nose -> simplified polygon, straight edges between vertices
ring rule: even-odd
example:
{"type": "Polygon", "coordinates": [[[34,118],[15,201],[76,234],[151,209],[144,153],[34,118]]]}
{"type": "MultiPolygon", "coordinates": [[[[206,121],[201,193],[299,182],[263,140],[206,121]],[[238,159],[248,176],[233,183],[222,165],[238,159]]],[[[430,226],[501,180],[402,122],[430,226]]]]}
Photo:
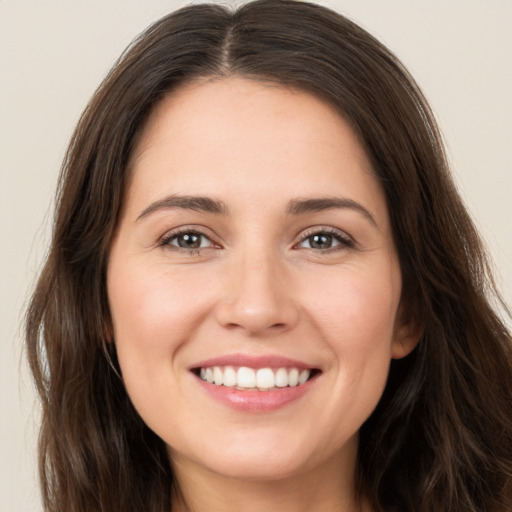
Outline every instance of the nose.
{"type": "Polygon", "coordinates": [[[238,329],[251,336],[260,335],[267,335],[284,332],[292,328],[297,322],[299,318],[299,308],[293,296],[293,290],[292,281],[283,265],[271,257],[260,255],[256,257],[249,255],[242,255],[236,265],[230,266],[224,288],[225,292],[224,299],[218,305],[216,311],[217,320],[223,327],[231,329],[238,329]]]}

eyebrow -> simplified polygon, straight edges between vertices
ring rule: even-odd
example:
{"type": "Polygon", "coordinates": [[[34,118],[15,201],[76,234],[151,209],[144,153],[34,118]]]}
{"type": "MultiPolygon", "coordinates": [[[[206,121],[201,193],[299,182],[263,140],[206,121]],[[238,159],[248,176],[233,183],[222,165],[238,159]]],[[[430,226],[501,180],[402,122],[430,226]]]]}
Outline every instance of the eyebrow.
{"type": "Polygon", "coordinates": [[[203,212],[217,214],[224,214],[228,212],[227,206],[221,201],[213,199],[209,197],[199,196],[186,196],[170,195],[160,200],[156,201],[151,204],[137,217],[136,221],[142,220],[144,218],[155,212],[162,210],[175,208],[186,209],[203,212]]]}
{"type": "Polygon", "coordinates": [[[291,200],[288,205],[287,213],[291,215],[300,215],[313,212],[318,212],[331,209],[350,209],[360,213],[374,226],[378,228],[378,225],[374,217],[369,210],[359,203],[349,198],[337,197],[328,197],[324,198],[316,198],[291,200]]]}
{"type": "MultiPolygon", "coordinates": [[[[136,222],[137,222],[157,211],[175,208],[186,209],[208,213],[219,214],[227,214],[228,210],[227,205],[222,201],[205,196],[189,196],[171,195],[152,203],[137,217],[136,222]]],[[[323,198],[294,199],[289,202],[286,211],[287,215],[299,215],[333,209],[350,209],[360,213],[374,226],[378,228],[377,222],[368,209],[352,199],[340,197],[326,197],[323,198]]]]}

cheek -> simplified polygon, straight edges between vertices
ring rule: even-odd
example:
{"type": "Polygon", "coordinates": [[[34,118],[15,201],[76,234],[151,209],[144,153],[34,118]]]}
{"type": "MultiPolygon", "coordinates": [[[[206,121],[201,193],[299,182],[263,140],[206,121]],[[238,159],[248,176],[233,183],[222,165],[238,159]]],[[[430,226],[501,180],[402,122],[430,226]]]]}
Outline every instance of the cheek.
{"type": "Polygon", "coordinates": [[[128,265],[118,265],[109,273],[108,284],[109,300],[114,329],[114,340],[124,383],[133,405],[148,426],[157,432],[161,424],[172,425],[175,420],[176,407],[179,403],[177,382],[179,378],[177,370],[180,361],[181,348],[190,338],[197,327],[201,313],[206,308],[200,301],[199,283],[189,279],[185,272],[179,272],[171,275],[164,265],[144,265],[133,261],[128,265]],[[162,407],[162,396],[166,401],[177,405],[172,409],[162,407]]]}
{"type": "Polygon", "coordinates": [[[304,293],[308,295],[308,310],[312,312],[316,324],[328,338],[334,349],[343,348],[363,357],[374,350],[386,350],[390,352],[393,339],[395,322],[401,291],[400,273],[390,265],[381,265],[371,269],[349,266],[338,273],[324,276],[317,275],[315,280],[316,286],[305,289],[304,293]]]}
{"type": "Polygon", "coordinates": [[[109,277],[109,301],[113,319],[115,334],[118,345],[129,344],[136,344],[152,351],[167,350],[173,345],[179,345],[181,341],[198,322],[198,317],[203,306],[204,291],[197,279],[190,279],[186,272],[176,272],[172,274],[163,266],[157,265],[149,270],[142,265],[131,265],[130,272],[124,272],[120,269],[109,277]]]}
{"type": "Polygon", "coordinates": [[[400,297],[400,274],[387,267],[378,272],[359,272],[357,268],[351,268],[334,279],[324,281],[324,292],[312,291],[309,300],[312,318],[326,345],[332,351],[332,365],[335,369],[330,387],[331,391],[331,407],[324,412],[337,420],[334,424],[332,435],[333,443],[339,441],[339,434],[336,425],[352,421],[354,431],[368,418],[380,399],[387,380],[394,336],[395,319],[400,297]]]}
{"type": "Polygon", "coordinates": [[[153,403],[159,395],[159,390],[167,397],[175,388],[176,370],[180,361],[181,348],[192,336],[206,307],[201,301],[200,284],[188,278],[185,272],[178,272],[171,275],[164,265],[157,264],[150,266],[131,261],[130,265],[117,265],[109,275],[108,280],[109,300],[114,329],[114,340],[121,370],[127,390],[137,410],[146,419],[145,413],[160,409],[157,403],[153,403]]]}
{"type": "Polygon", "coordinates": [[[324,333],[335,355],[334,359],[338,368],[337,376],[339,388],[343,390],[343,398],[352,398],[354,403],[367,404],[372,409],[379,400],[387,379],[391,357],[393,337],[394,317],[390,312],[392,308],[386,302],[387,297],[382,296],[380,301],[378,294],[370,296],[364,293],[358,294],[356,289],[352,293],[348,293],[346,301],[341,299],[338,303],[339,309],[332,311],[330,322],[325,319],[324,326],[324,333]]]}

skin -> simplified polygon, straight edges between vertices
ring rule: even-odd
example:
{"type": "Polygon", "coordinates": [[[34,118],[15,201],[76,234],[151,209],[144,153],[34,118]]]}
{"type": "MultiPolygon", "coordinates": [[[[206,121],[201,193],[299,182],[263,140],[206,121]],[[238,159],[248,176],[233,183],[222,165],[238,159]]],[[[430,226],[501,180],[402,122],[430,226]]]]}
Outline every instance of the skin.
{"type": "Polygon", "coordinates": [[[113,334],[127,391],[142,419],[165,441],[180,489],[174,497],[176,511],[360,511],[353,488],[359,428],[375,408],[384,389],[391,359],[405,356],[414,348],[418,337],[416,326],[402,320],[401,276],[384,195],[358,139],[348,124],[329,106],[309,94],[274,85],[233,77],[192,83],[167,96],[154,111],[137,144],[130,165],[131,176],[118,229],[111,248],[107,285],[113,321],[113,334]],[[199,361],[232,353],[254,355],[277,355],[297,359],[321,371],[301,398],[270,412],[239,411],[212,398],[189,368],[199,361]],[[175,196],[205,196],[224,203],[225,211],[218,213],[166,206],[158,201],[175,196]],[[345,199],[344,207],[289,213],[290,201],[334,197],[345,199]],[[179,247],[185,232],[202,232],[200,249],[179,247]],[[327,233],[326,245],[315,245],[312,234],[327,233]]]}

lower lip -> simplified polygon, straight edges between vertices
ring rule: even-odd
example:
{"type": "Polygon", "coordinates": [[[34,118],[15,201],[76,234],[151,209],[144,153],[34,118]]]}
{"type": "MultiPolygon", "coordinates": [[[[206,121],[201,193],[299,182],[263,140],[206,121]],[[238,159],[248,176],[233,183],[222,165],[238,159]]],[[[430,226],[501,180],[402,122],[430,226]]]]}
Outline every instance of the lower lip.
{"type": "Polygon", "coordinates": [[[266,391],[257,391],[253,390],[243,391],[235,388],[209,383],[197,377],[196,378],[203,390],[210,396],[216,400],[236,410],[244,412],[252,412],[256,413],[269,412],[279,409],[297,400],[306,394],[310,390],[317,378],[315,377],[301,385],[290,387],[279,388],[266,391]]]}

